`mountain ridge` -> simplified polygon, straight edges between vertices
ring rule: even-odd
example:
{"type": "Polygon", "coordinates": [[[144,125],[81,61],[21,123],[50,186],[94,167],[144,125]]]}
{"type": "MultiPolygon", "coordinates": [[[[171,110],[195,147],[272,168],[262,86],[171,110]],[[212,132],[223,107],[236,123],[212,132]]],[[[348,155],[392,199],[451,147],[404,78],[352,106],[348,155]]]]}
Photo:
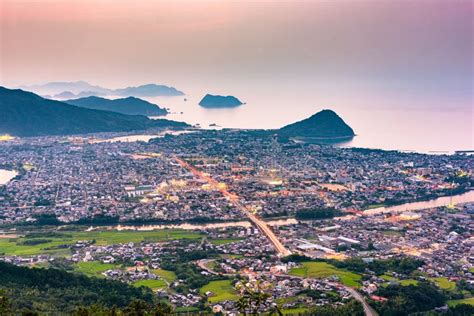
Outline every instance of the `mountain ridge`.
{"type": "Polygon", "coordinates": [[[142,130],[153,128],[183,128],[190,126],[185,123],[162,119],[157,120],[153,120],[141,115],[128,115],[114,112],[91,109],[86,109],[58,101],[45,99],[31,92],[20,90],[13,90],[0,86],[0,113],[2,113],[2,120],[0,120],[0,133],[16,136],[32,136],[63,135],[82,134],[102,132],[116,132],[142,130]]]}
{"type": "Polygon", "coordinates": [[[108,99],[95,96],[91,96],[82,98],[66,100],[62,102],[85,108],[92,109],[109,111],[131,115],[162,116],[168,114],[167,110],[147,101],[132,96],[118,99],[108,99]]]}
{"type": "Polygon", "coordinates": [[[167,96],[179,96],[186,95],[181,91],[177,90],[176,88],[164,85],[151,84],[139,85],[141,86],[132,87],[132,86],[120,89],[113,90],[116,95],[121,96],[129,96],[144,97],[167,96]]]}
{"type": "Polygon", "coordinates": [[[79,97],[84,97],[93,95],[98,96],[120,96],[127,97],[125,96],[145,97],[168,96],[181,96],[185,94],[181,91],[171,86],[153,84],[153,83],[136,86],[131,86],[123,88],[113,89],[101,87],[102,86],[92,85],[85,81],[74,81],[68,82],[58,81],[56,82],[49,82],[44,84],[26,85],[18,87],[21,89],[43,95],[54,96],[59,95],[59,98],[63,92],[69,92],[79,97]]]}

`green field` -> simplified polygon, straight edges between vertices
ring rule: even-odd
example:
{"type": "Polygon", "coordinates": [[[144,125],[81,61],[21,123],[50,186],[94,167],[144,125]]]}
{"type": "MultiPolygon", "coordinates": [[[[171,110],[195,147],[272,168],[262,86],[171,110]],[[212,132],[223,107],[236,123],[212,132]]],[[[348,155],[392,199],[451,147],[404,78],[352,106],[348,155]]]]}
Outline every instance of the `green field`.
{"type": "MultiPolygon", "coordinates": [[[[417,280],[411,279],[405,279],[401,280],[399,279],[385,274],[385,275],[380,276],[381,278],[390,282],[391,281],[397,282],[398,283],[403,286],[413,285],[417,285],[419,283],[417,280]]],[[[387,283],[383,285],[387,286],[389,284],[387,283]]]]}
{"type": "Polygon", "coordinates": [[[456,300],[452,300],[448,301],[448,305],[451,306],[455,306],[461,304],[468,304],[474,306],[474,297],[469,298],[456,300]]]}
{"type": "Polygon", "coordinates": [[[61,234],[53,237],[41,237],[29,238],[25,237],[6,239],[0,239],[0,254],[11,255],[25,255],[48,254],[59,256],[64,256],[71,253],[67,246],[82,240],[95,240],[96,245],[103,245],[125,243],[131,242],[138,243],[144,241],[156,242],[168,240],[181,239],[199,239],[204,236],[199,232],[173,229],[174,230],[164,229],[166,230],[142,231],[116,231],[112,230],[102,231],[95,231],[85,232],[87,231],[58,232],[55,234],[61,234]],[[24,241],[33,241],[40,239],[46,239],[50,241],[34,245],[24,245],[24,241]]]}
{"type": "Polygon", "coordinates": [[[0,254],[11,255],[28,255],[45,254],[49,254],[59,256],[64,256],[70,254],[70,249],[66,248],[61,248],[59,247],[65,243],[61,240],[52,240],[51,242],[34,245],[23,245],[17,244],[17,241],[23,242],[27,238],[16,238],[12,239],[0,238],[0,254]]]}
{"type": "Polygon", "coordinates": [[[456,283],[448,280],[447,278],[443,277],[438,277],[436,278],[432,278],[428,279],[435,283],[438,287],[444,290],[454,290],[456,287],[456,283]]]}
{"type": "Polygon", "coordinates": [[[149,280],[142,280],[134,282],[133,285],[138,287],[143,286],[151,288],[153,290],[155,290],[167,288],[167,283],[163,280],[160,279],[156,280],[151,279],[149,280]]]}
{"type": "Polygon", "coordinates": [[[332,265],[325,262],[303,262],[301,267],[292,269],[289,274],[293,275],[303,277],[322,279],[329,277],[334,275],[337,276],[344,285],[352,287],[360,287],[360,282],[361,276],[355,273],[339,269],[332,265]]]}
{"type": "MultiPolygon", "coordinates": [[[[190,307],[186,307],[182,306],[184,307],[176,307],[174,311],[175,311],[175,313],[191,313],[191,315],[193,315],[192,312],[200,312],[200,309],[196,307],[188,306],[190,307]]],[[[184,314],[186,315],[188,314],[184,314]]]]}
{"type": "Polygon", "coordinates": [[[161,269],[156,269],[152,270],[152,273],[160,277],[166,281],[166,282],[171,283],[175,281],[177,277],[176,278],[176,274],[172,271],[165,270],[161,269]]]}
{"type": "Polygon", "coordinates": [[[120,266],[112,264],[106,264],[99,262],[95,261],[91,261],[89,262],[80,262],[76,264],[74,264],[74,271],[90,276],[101,277],[105,277],[101,274],[104,272],[111,269],[120,268],[120,266]]]}
{"type": "Polygon", "coordinates": [[[308,313],[308,308],[302,307],[296,307],[298,308],[284,309],[282,310],[282,314],[285,315],[298,315],[306,313],[308,313]]]}
{"type": "Polygon", "coordinates": [[[214,245],[220,245],[227,244],[240,241],[244,239],[241,238],[229,238],[225,239],[216,239],[210,240],[210,243],[214,245]]]}
{"type": "Polygon", "coordinates": [[[209,291],[214,294],[207,299],[211,303],[215,303],[223,301],[230,300],[234,301],[238,299],[237,291],[233,288],[231,280],[219,280],[217,281],[212,281],[208,284],[204,286],[200,289],[200,294],[205,296],[205,293],[209,291]]]}

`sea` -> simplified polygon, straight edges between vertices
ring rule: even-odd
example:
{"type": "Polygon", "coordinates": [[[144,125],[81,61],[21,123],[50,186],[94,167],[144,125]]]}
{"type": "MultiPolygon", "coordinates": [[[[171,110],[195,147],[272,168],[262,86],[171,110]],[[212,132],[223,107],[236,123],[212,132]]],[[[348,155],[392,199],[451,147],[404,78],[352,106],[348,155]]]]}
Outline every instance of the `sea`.
{"type": "Polygon", "coordinates": [[[354,147],[438,154],[450,154],[460,150],[474,150],[474,111],[472,102],[440,97],[400,96],[383,95],[359,96],[354,94],[342,97],[325,97],[313,91],[299,90],[291,92],[281,88],[269,89],[253,89],[237,87],[210,89],[206,88],[185,90],[186,95],[177,97],[154,97],[145,99],[168,109],[172,112],[166,118],[185,122],[205,128],[270,129],[276,129],[308,117],[324,109],[330,109],[336,112],[357,134],[352,140],[338,145],[345,147],[354,147]],[[235,108],[215,109],[204,108],[198,105],[206,93],[235,96],[246,104],[235,108]]]}

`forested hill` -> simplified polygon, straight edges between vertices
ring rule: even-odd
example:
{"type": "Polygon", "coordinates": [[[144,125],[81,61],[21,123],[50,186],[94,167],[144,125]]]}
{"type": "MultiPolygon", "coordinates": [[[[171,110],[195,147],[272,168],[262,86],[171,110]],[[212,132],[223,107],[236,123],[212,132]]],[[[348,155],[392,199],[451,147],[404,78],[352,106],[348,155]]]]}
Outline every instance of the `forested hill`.
{"type": "Polygon", "coordinates": [[[190,126],[185,123],[166,120],[152,120],[144,116],[136,115],[127,115],[108,111],[104,111],[82,108],[61,102],[52,100],[45,99],[33,93],[20,90],[11,90],[0,86],[0,134],[10,134],[16,136],[32,136],[55,135],[84,134],[98,132],[110,132],[143,130],[156,127],[176,128],[190,126]]]}
{"type": "Polygon", "coordinates": [[[20,267],[0,261],[0,290],[5,297],[9,299],[12,310],[20,310],[24,308],[49,314],[68,313],[73,311],[80,307],[86,307],[95,304],[106,306],[112,306],[123,307],[138,299],[151,304],[154,300],[154,295],[150,289],[143,287],[138,288],[119,281],[92,278],[55,269],[32,268],[20,267]]]}
{"type": "Polygon", "coordinates": [[[167,109],[161,108],[157,105],[135,97],[130,97],[118,99],[108,99],[95,96],[86,97],[84,98],[74,99],[63,101],[66,103],[85,108],[100,110],[111,111],[131,115],[159,116],[168,114],[167,109]]]}
{"type": "Polygon", "coordinates": [[[343,119],[337,115],[333,110],[323,110],[308,118],[298,122],[286,126],[276,131],[278,134],[290,137],[303,137],[326,138],[350,138],[355,136],[353,129],[343,121],[343,119]]]}

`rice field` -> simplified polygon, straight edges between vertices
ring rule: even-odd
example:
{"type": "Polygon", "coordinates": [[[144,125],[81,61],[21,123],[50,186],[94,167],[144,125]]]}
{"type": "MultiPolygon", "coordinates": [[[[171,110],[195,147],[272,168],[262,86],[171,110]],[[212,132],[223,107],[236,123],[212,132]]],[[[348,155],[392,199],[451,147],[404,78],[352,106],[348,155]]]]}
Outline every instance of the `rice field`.
{"type": "Polygon", "coordinates": [[[112,264],[106,264],[96,261],[90,261],[88,262],[80,262],[74,265],[74,271],[90,276],[97,277],[105,277],[101,274],[104,272],[111,269],[120,268],[120,266],[112,264]]]}
{"type": "Polygon", "coordinates": [[[169,240],[184,239],[201,239],[204,235],[201,233],[194,231],[175,229],[162,229],[164,230],[144,231],[117,231],[113,230],[93,231],[86,231],[56,232],[50,237],[46,234],[33,237],[4,238],[0,238],[0,254],[11,255],[21,255],[25,256],[29,255],[46,254],[57,256],[65,256],[70,254],[69,246],[81,241],[94,241],[96,245],[107,245],[134,242],[134,243],[145,242],[157,242],[169,240]],[[38,244],[27,244],[33,241],[38,241],[38,244]]]}
{"type": "Polygon", "coordinates": [[[231,280],[219,280],[217,281],[212,281],[200,289],[200,294],[205,295],[206,292],[211,292],[214,294],[208,297],[209,303],[215,303],[230,300],[234,301],[238,299],[237,291],[234,288],[231,280]]]}
{"type": "Polygon", "coordinates": [[[164,280],[160,279],[152,280],[154,279],[151,279],[147,280],[140,280],[133,283],[133,285],[137,287],[144,286],[149,288],[155,291],[156,290],[167,288],[168,285],[167,284],[164,280]]]}
{"type": "Polygon", "coordinates": [[[293,275],[308,278],[324,279],[333,276],[337,276],[342,283],[347,286],[352,287],[359,287],[360,285],[361,275],[348,271],[340,269],[332,265],[325,262],[303,262],[301,267],[295,268],[290,271],[290,274],[293,275]]]}

